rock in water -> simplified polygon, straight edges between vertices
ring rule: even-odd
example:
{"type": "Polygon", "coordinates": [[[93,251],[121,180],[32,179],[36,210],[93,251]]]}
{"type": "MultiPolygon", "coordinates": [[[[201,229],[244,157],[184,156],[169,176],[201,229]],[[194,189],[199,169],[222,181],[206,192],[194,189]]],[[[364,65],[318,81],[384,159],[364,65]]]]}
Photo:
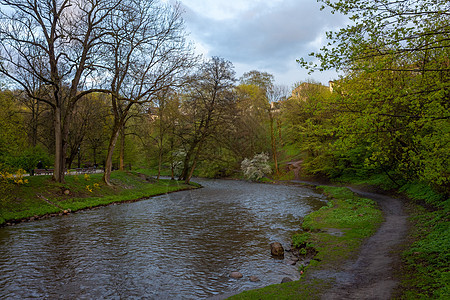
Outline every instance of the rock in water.
{"type": "Polygon", "coordinates": [[[241,278],[243,277],[242,273],[235,271],[234,271],[230,273],[230,277],[232,278],[239,279],[237,278],[241,278]]]}
{"type": "Polygon", "coordinates": [[[281,282],[282,283],[291,282],[292,280],[292,279],[288,277],[284,277],[281,282]]]}
{"type": "Polygon", "coordinates": [[[279,242],[274,242],[270,244],[271,248],[271,254],[275,256],[284,256],[284,250],[282,246],[279,242]]]}
{"type": "Polygon", "coordinates": [[[250,276],[249,278],[251,282],[257,282],[261,280],[257,277],[255,276],[250,276]]]}

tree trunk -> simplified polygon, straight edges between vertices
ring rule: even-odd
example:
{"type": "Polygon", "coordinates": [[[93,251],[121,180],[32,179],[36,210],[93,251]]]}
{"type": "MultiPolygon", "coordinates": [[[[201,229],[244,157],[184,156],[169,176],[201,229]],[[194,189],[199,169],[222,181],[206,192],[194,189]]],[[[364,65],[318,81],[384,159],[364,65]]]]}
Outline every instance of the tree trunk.
{"type": "Polygon", "coordinates": [[[32,110],[31,131],[31,138],[30,136],[31,142],[31,144],[34,148],[37,144],[38,138],[38,129],[39,119],[38,121],[39,113],[39,101],[32,100],[33,102],[31,106],[32,110]]]}
{"type": "Polygon", "coordinates": [[[111,174],[112,170],[112,158],[115,146],[116,143],[119,135],[120,128],[121,124],[116,124],[113,129],[113,132],[111,136],[106,159],[105,164],[105,169],[104,173],[103,180],[108,186],[111,186],[110,179],[111,174]]]}
{"type": "Polygon", "coordinates": [[[174,165],[172,162],[171,167],[171,180],[175,180],[174,165]]]}
{"type": "Polygon", "coordinates": [[[160,178],[161,173],[162,157],[163,156],[162,153],[162,149],[159,149],[158,165],[158,171],[157,180],[161,179],[160,178]]]}
{"type": "Polygon", "coordinates": [[[96,166],[97,165],[96,154],[96,147],[93,147],[93,155],[94,165],[96,166]]]}
{"type": "Polygon", "coordinates": [[[279,176],[279,172],[277,160],[277,153],[275,137],[274,128],[274,120],[272,115],[270,115],[270,127],[271,141],[271,145],[273,157],[275,168],[275,172],[277,176],[279,176]]]}
{"type": "Polygon", "coordinates": [[[277,120],[277,124],[278,134],[281,146],[282,144],[283,146],[282,131],[281,122],[278,118],[277,120]]]}
{"type": "Polygon", "coordinates": [[[197,159],[194,158],[194,160],[191,168],[187,178],[186,178],[184,182],[186,183],[184,184],[189,184],[190,182],[190,180],[196,167],[197,159]]]}
{"type": "Polygon", "coordinates": [[[185,183],[188,184],[189,184],[191,178],[192,178],[194,170],[195,170],[196,166],[201,150],[203,143],[203,141],[200,141],[198,145],[196,153],[194,157],[190,171],[187,178],[185,179],[185,183]]]}
{"type": "Polygon", "coordinates": [[[70,153],[70,154],[66,161],[66,165],[68,168],[69,169],[70,169],[77,153],[72,153],[74,152],[73,149],[70,153]]]}
{"type": "MultiPolygon", "coordinates": [[[[164,131],[162,127],[162,121],[160,121],[159,130],[158,149],[159,147],[158,160],[158,173],[157,180],[159,180],[160,179],[162,162],[163,156],[164,135],[164,131]]],[[[162,115],[160,115],[160,120],[162,120],[162,115]]]]}
{"type": "Polygon", "coordinates": [[[189,150],[186,154],[184,161],[183,168],[182,172],[179,178],[181,180],[186,180],[189,174],[190,169],[189,164],[194,150],[197,144],[198,143],[194,143],[194,144],[189,150]]]}
{"type": "Polygon", "coordinates": [[[53,180],[60,183],[64,183],[64,159],[65,161],[64,145],[61,122],[61,107],[54,107],[54,113],[55,147],[55,158],[54,163],[53,180]]]}
{"type": "Polygon", "coordinates": [[[123,124],[120,128],[120,144],[119,163],[119,168],[122,172],[124,169],[124,164],[125,140],[125,124],[123,124]]]}

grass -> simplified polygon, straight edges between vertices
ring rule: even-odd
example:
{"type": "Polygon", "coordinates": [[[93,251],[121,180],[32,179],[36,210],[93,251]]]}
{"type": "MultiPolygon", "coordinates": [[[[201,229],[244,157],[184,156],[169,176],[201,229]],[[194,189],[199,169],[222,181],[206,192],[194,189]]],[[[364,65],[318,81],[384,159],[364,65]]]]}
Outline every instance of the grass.
{"type": "Polygon", "coordinates": [[[331,199],[327,205],[305,217],[302,226],[302,231],[293,236],[293,244],[313,246],[318,253],[306,268],[302,269],[305,273],[298,281],[272,285],[259,289],[246,291],[230,298],[232,299],[319,299],[322,292],[333,285],[333,281],[327,281],[307,276],[312,270],[329,269],[339,269],[340,265],[348,259],[356,255],[363,241],[375,232],[383,220],[382,213],[374,201],[359,197],[346,188],[334,187],[320,187],[331,199]],[[343,232],[341,236],[327,233],[330,228],[343,232]]]}
{"type": "Polygon", "coordinates": [[[410,184],[403,187],[404,191],[412,201],[408,203],[407,208],[412,225],[409,234],[409,241],[405,251],[402,253],[401,288],[401,292],[397,295],[396,299],[450,299],[450,226],[449,218],[450,214],[450,200],[441,194],[438,194],[428,187],[421,184],[410,184]]]}
{"type": "Polygon", "coordinates": [[[50,176],[38,176],[28,177],[28,184],[20,185],[10,184],[0,190],[0,225],[6,223],[28,218],[60,213],[66,210],[74,211],[120,202],[136,200],[156,195],[198,187],[198,184],[186,185],[177,181],[165,180],[156,181],[141,172],[114,171],[111,177],[112,186],[105,185],[102,181],[102,174],[78,175],[67,176],[64,184],[53,182],[50,176]]]}

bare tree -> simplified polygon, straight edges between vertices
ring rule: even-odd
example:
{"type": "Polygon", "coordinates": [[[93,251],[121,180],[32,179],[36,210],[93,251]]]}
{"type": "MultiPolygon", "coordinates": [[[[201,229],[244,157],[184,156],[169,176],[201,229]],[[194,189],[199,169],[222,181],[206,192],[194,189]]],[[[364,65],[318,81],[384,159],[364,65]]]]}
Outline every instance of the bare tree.
{"type": "Polygon", "coordinates": [[[102,55],[100,39],[106,32],[104,22],[120,1],[74,0],[0,0],[0,4],[4,7],[0,12],[0,73],[9,80],[9,84],[14,88],[19,88],[24,90],[30,98],[48,104],[52,109],[55,143],[54,180],[64,182],[65,157],[69,127],[75,105],[83,96],[94,91],[94,88],[87,88],[99,74],[93,71],[100,70],[96,64],[99,60],[97,56],[102,55]],[[40,94],[35,93],[35,81],[40,83],[40,94]]]}
{"type": "MultiPolygon", "coordinates": [[[[70,168],[77,155],[80,160],[82,153],[84,147],[81,146],[84,144],[88,144],[93,147],[93,164],[96,164],[95,150],[96,151],[101,140],[99,137],[99,133],[104,135],[103,128],[104,124],[103,123],[107,115],[106,109],[107,109],[104,94],[100,93],[92,93],[82,98],[77,104],[74,110],[71,124],[69,124],[70,127],[68,139],[68,150],[66,162],[67,167],[70,168]]],[[[78,162],[78,167],[80,167],[80,161],[78,162]]]]}
{"type": "Polygon", "coordinates": [[[110,184],[110,178],[112,167],[112,156],[121,129],[124,125],[131,108],[135,105],[143,105],[152,101],[153,97],[160,91],[179,84],[187,69],[193,66],[194,61],[191,50],[186,41],[186,35],[179,5],[161,4],[156,1],[134,0],[128,0],[119,6],[114,17],[109,20],[109,26],[112,31],[111,35],[105,37],[105,43],[109,45],[109,51],[113,55],[108,62],[111,79],[110,88],[112,92],[112,107],[114,115],[114,125],[109,143],[106,161],[104,179],[105,183],[110,184]]]}
{"type": "Polygon", "coordinates": [[[232,63],[216,56],[211,59],[203,63],[198,72],[192,79],[188,89],[187,99],[183,102],[182,113],[183,122],[185,126],[179,133],[185,148],[185,153],[183,168],[180,178],[187,183],[190,181],[203,148],[208,140],[214,134],[216,129],[229,115],[224,113],[230,106],[234,100],[234,94],[232,90],[235,80],[235,74],[232,63]]]}

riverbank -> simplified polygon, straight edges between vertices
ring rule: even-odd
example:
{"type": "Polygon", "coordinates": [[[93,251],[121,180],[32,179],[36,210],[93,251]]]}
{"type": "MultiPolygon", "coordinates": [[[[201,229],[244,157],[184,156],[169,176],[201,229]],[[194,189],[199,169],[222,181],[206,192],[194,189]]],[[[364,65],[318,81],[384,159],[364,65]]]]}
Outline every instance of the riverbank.
{"type": "MultiPolygon", "coordinates": [[[[293,238],[293,242],[306,240],[306,243],[317,245],[321,248],[318,255],[307,268],[300,266],[299,271],[304,271],[300,281],[274,285],[261,289],[249,291],[236,295],[233,299],[270,299],[275,296],[286,299],[306,298],[311,299],[339,299],[353,297],[358,298],[371,297],[383,299],[448,299],[450,295],[450,269],[448,265],[450,258],[450,222],[448,217],[450,213],[450,200],[443,195],[437,194],[430,189],[419,185],[411,185],[399,191],[391,191],[392,197],[383,195],[383,189],[374,187],[380,194],[373,194],[350,188],[346,191],[355,190],[361,195],[368,195],[379,203],[385,219],[375,235],[372,235],[374,227],[367,227],[367,232],[359,237],[366,240],[361,248],[360,239],[353,249],[342,243],[329,235],[342,233],[331,228],[339,227],[339,219],[352,215],[351,210],[347,211],[339,204],[341,196],[338,188],[336,193],[333,186],[324,189],[333,199],[330,205],[306,217],[302,228],[307,233],[293,238]],[[321,252],[326,254],[324,258],[319,256],[321,252]],[[312,230],[308,227],[312,220],[312,230]],[[341,255],[346,252],[347,257],[341,255]],[[324,222],[329,224],[324,227],[324,222]]],[[[298,176],[292,176],[297,179],[288,181],[304,184],[313,188],[325,183],[298,180],[298,176]]],[[[352,240],[350,227],[345,229],[343,234],[352,240]]]]}
{"type": "Polygon", "coordinates": [[[293,243],[300,247],[300,251],[308,255],[312,252],[318,252],[307,265],[299,264],[299,270],[303,273],[300,280],[281,284],[271,285],[261,289],[246,291],[230,298],[234,299],[319,299],[323,293],[335,284],[345,261],[356,258],[361,245],[366,239],[374,234],[383,221],[383,215],[376,201],[360,197],[346,188],[321,186],[317,188],[329,196],[330,200],[328,205],[306,216],[298,234],[293,236],[293,243]],[[328,276],[317,276],[321,273],[328,276]]]}
{"type": "Polygon", "coordinates": [[[112,187],[105,185],[102,181],[102,174],[84,174],[67,176],[64,184],[53,182],[50,176],[35,176],[27,177],[27,184],[10,184],[0,191],[0,226],[10,225],[15,223],[69,213],[85,209],[117,203],[135,201],[157,195],[200,187],[195,184],[187,185],[178,181],[164,180],[156,181],[145,169],[137,171],[114,171],[111,176],[112,187]]]}

